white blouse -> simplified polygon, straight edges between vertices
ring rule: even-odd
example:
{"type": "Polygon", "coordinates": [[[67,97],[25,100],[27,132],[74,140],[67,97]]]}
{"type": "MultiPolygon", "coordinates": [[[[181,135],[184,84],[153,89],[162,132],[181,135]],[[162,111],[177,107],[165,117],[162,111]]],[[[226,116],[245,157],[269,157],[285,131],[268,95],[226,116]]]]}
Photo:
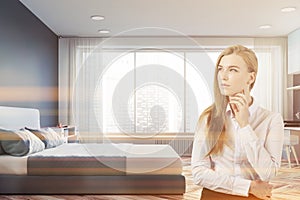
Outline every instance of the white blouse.
{"type": "Polygon", "coordinates": [[[232,115],[230,108],[226,112],[226,120],[228,144],[224,146],[222,155],[212,155],[211,159],[206,155],[207,151],[205,140],[205,121],[198,125],[200,127],[195,134],[192,153],[192,172],[195,184],[202,186],[211,190],[235,195],[248,196],[251,180],[257,180],[268,181],[274,176],[280,167],[283,143],[284,135],[284,128],[282,116],[278,113],[271,112],[257,105],[255,101],[249,108],[250,117],[249,118],[249,123],[246,127],[240,128],[236,120],[232,115]],[[214,165],[214,169],[210,168],[214,165]]]}

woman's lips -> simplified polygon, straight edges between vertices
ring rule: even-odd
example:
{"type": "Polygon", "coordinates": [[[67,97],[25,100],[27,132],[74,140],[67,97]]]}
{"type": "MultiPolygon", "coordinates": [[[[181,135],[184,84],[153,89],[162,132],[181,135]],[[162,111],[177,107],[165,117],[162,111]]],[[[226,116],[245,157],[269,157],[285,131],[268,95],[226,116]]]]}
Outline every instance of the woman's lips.
{"type": "Polygon", "coordinates": [[[222,87],[229,87],[231,85],[227,84],[221,84],[222,87]]]}

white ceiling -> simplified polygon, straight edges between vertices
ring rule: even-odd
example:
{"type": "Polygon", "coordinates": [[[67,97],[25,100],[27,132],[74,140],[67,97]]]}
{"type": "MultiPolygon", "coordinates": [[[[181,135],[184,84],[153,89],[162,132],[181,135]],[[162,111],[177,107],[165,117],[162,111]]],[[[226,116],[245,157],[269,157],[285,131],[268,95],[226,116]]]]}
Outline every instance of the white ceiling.
{"type": "Polygon", "coordinates": [[[19,0],[55,33],[60,36],[96,37],[113,36],[119,35],[126,36],[180,35],[197,36],[252,36],[285,36],[289,33],[300,27],[300,0],[19,0]],[[289,13],[282,13],[280,9],[289,6],[297,7],[296,11],[289,13]],[[106,18],[102,21],[91,21],[90,16],[96,14],[102,15],[106,18]],[[100,29],[110,29],[111,33],[102,35],[97,32],[100,29]],[[259,29],[258,27],[269,23],[273,27],[269,29],[259,29]],[[144,27],[155,27],[150,29],[144,27]]]}

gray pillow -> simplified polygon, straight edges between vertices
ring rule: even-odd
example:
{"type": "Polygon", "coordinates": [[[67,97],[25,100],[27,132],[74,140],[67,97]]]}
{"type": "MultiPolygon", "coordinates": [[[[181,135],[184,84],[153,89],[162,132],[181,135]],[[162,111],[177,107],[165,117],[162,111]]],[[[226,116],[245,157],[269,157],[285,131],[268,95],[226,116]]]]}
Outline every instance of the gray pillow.
{"type": "Polygon", "coordinates": [[[5,135],[6,130],[2,130],[0,127],[0,155],[6,154],[2,148],[1,143],[2,138],[4,138],[4,133],[5,135]]]}
{"type": "Polygon", "coordinates": [[[5,129],[1,127],[0,130],[0,155],[7,154],[5,151],[2,147],[2,140],[4,144],[8,142],[9,141],[13,142],[12,141],[16,142],[22,139],[12,131],[7,129],[5,129]]]}
{"type": "Polygon", "coordinates": [[[1,144],[3,151],[7,154],[14,156],[22,156],[27,155],[44,150],[45,146],[43,142],[37,137],[29,131],[27,130],[18,130],[14,131],[2,130],[1,133],[1,144]]]}
{"type": "Polygon", "coordinates": [[[5,154],[4,149],[3,151],[1,144],[0,147],[0,155],[1,155],[5,154]]]}
{"type": "MultiPolygon", "coordinates": [[[[0,154],[1,155],[6,154],[3,149],[0,141],[0,154]]],[[[0,131],[0,140],[1,140],[2,135],[0,131]]]]}
{"type": "Polygon", "coordinates": [[[24,128],[27,130],[28,130],[38,137],[45,145],[45,149],[50,148],[56,147],[63,144],[64,142],[64,137],[60,134],[56,132],[52,129],[48,127],[49,128],[44,128],[36,130],[37,129],[31,129],[27,127],[24,128]]]}

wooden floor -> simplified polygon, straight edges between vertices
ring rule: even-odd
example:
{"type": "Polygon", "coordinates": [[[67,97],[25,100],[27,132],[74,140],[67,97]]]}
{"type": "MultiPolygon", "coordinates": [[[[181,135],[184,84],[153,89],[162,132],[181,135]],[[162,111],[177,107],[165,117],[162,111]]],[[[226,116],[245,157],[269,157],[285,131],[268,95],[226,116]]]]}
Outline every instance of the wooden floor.
{"type": "MultiPolygon", "coordinates": [[[[201,195],[202,188],[198,186],[193,184],[192,179],[191,173],[190,158],[183,158],[183,174],[186,178],[186,192],[182,195],[53,195],[49,196],[39,195],[0,195],[0,200],[193,200],[200,199],[201,195]]],[[[287,164],[283,163],[278,175],[271,182],[274,186],[272,194],[272,200],[300,200],[300,166],[293,166],[292,168],[288,168],[287,164]]]]}

